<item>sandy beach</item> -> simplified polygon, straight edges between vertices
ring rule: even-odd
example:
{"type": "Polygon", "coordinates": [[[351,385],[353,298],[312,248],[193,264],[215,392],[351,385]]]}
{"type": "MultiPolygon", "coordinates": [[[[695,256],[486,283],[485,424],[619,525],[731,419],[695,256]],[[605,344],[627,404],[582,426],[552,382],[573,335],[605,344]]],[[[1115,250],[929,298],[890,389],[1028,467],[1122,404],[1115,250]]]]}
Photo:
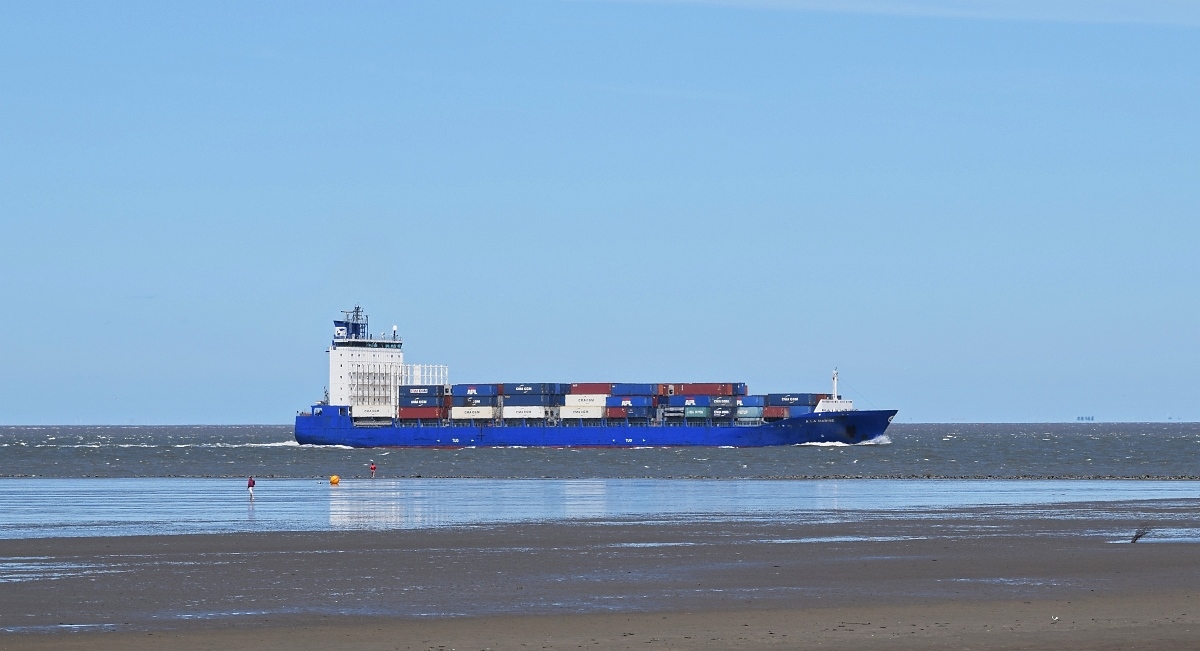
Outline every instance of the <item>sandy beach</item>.
{"type": "Polygon", "coordinates": [[[4,583],[0,592],[0,646],[6,649],[211,648],[295,649],[756,648],[1195,648],[1200,645],[1200,617],[1195,592],[1200,583],[1200,545],[1156,540],[1153,533],[1137,545],[1117,543],[1142,522],[1176,522],[1190,517],[1191,505],[1142,503],[1073,506],[1072,518],[1031,507],[997,513],[975,508],[935,517],[880,515],[855,522],[699,521],[549,523],[413,531],[55,538],[0,541],[0,554],[8,567],[27,567],[25,578],[4,583]]]}

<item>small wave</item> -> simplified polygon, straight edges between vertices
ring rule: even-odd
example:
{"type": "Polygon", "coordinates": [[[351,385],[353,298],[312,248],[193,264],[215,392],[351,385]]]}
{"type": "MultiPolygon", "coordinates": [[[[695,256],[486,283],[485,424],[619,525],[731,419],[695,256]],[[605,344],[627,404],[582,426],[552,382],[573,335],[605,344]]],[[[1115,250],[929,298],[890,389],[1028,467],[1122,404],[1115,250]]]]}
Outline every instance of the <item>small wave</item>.
{"type": "Polygon", "coordinates": [[[853,444],[841,442],[811,442],[796,444],[798,446],[831,447],[846,447],[872,445],[887,445],[892,443],[891,439],[886,435],[881,435],[872,439],[853,444]]]}
{"type": "Polygon", "coordinates": [[[344,447],[348,448],[351,446],[302,446],[294,440],[288,441],[261,443],[196,443],[176,444],[171,447],[178,448],[188,448],[192,447],[201,448],[237,448],[270,447],[344,447]]]}

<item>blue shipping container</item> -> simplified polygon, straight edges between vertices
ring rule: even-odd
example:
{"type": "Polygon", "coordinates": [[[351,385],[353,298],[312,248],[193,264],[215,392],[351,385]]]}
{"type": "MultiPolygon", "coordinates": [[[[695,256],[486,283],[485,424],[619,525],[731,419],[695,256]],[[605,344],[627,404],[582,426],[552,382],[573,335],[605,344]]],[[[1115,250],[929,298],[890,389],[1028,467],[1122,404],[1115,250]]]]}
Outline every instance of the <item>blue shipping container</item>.
{"type": "Polygon", "coordinates": [[[654,407],[654,397],[650,396],[632,395],[614,395],[606,398],[606,407],[654,407]]]}
{"type": "Polygon", "coordinates": [[[710,396],[710,405],[713,407],[732,407],[736,406],[736,399],[731,396],[710,396]]]}
{"type": "Polygon", "coordinates": [[[451,394],[454,396],[495,396],[499,395],[498,387],[493,384],[456,384],[451,386],[451,394]]]}
{"type": "Polygon", "coordinates": [[[446,387],[442,385],[402,385],[400,388],[400,395],[439,396],[444,395],[446,391],[446,387]]]}
{"type": "Polygon", "coordinates": [[[762,407],[766,406],[766,400],[765,396],[759,395],[752,396],[742,396],[737,399],[737,405],[744,407],[762,407]]]}
{"type": "Polygon", "coordinates": [[[789,408],[789,417],[794,418],[813,413],[813,407],[805,405],[807,406],[793,406],[789,408]]]}
{"type": "Polygon", "coordinates": [[[486,406],[497,406],[499,398],[496,396],[489,396],[471,395],[469,396],[452,396],[452,406],[461,407],[486,406]]]}
{"type": "Polygon", "coordinates": [[[558,395],[531,394],[525,395],[504,395],[503,400],[504,406],[557,406],[563,403],[562,396],[558,395]]]}
{"type": "Polygon", "coordinates": [[[626,411],[626,418],[651,418],[655,416],[655,409],[651,407],[629,407],[626,411]]]}
{"type": "Polygon", "coordinates": [[[746,383],[733,383],[733,394],[736,396],[746,396],[748,393],[748,388],[746,383]]]}
{"type": "Polygon", "coordinates": [[[443,406],[444,397],[436,395],[434,396],[407,395],[400,397],[399,403],[400,407],[438,407],[443,406]]]}
{"type": "Polygon", "coordinates": [[[711,396],[687,396],[678,395],[667,397],[667,405],[673,407],[687,407],[691,406],[706,407],[710,406],[711,402],[711,396]]]}
{"type": "Polygon", "coordinates": [[[569,391],[570,385],[555,383],[506,383],[502,385],[504,395],[553,395],[564,394],[569,391]]]}
{"type": "Polygon", "coordinates": [[[658,394],[658,385],[654,384],[642,384],[618,383],[612,385],[612,395],[652,396],[658,394]]]}
{"type": "Polygon", "coordinates": [[[819,394],[807,393],[789,393],[785,394],[767,394],[767,406],[815,406],[821,397],[819,394]]]}

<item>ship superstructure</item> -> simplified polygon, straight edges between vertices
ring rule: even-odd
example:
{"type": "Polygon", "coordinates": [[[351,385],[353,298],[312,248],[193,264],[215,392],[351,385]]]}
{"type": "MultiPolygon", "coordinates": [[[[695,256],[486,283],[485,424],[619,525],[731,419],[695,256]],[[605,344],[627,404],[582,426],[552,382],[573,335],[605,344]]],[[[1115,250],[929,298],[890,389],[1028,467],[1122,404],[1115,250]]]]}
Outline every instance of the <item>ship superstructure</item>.
{"type": "Polygon", "coordinates": [[[860,411],[838,393],[838,374],[834,370],[831,393],[792,393],[750,394],[744,382],[698,383],[501,383],[449,384],[448,366],[406,364],[398,331],[371,336],[367,317],[358,305],[334,323],[334,338],[329,349],[330,378],[327,398],[296,417],[296,438],[300,443],[369,446],[593,446],[698,445],[755,446],[825,442],[863,443],[882,435],[897,411],[893,410],[860,411]]]}
{"type": "Polygon", "coordinates": [[[404,364],[403,340],[394,325],[389,338],[386,332],[374,337],[370,334],[368,317],[359,305],[352,310],[344,311],[342,319],[334,321],[334,336],[329,348],[329,370],[328,403],[350,407],[355,418],[390,419],[394,417],[398,406],[401,386],[412,384],[445,385],[448,381],[448,367],[443,365],[404,364]]]}

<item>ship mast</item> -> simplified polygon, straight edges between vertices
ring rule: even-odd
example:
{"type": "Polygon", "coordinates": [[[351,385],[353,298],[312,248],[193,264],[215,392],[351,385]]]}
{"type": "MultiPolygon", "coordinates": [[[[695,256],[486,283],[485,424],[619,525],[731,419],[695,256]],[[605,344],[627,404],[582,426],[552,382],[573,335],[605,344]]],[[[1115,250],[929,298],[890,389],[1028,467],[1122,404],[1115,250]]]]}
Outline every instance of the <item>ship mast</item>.
{"type": "Polygon", "coordinates": [[[840,400],[840,396],[838,392],[838,372],[835,367],[832,374],[832,400],[840,400]]]}

